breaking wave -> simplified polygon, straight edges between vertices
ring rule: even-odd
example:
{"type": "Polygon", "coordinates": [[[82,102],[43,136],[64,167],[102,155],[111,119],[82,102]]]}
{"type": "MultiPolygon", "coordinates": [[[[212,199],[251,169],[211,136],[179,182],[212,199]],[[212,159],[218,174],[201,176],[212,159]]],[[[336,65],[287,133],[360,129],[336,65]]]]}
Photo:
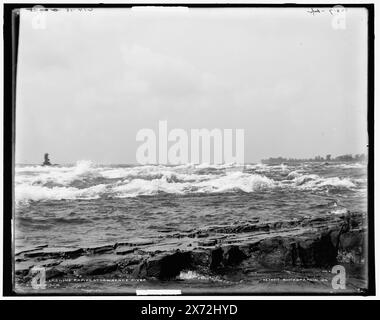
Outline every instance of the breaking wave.
{"type": "Polygon", "coordinates": [[[333,166],[344,169],[363,169],[367,168],[367,165],[363,163],[343,163],[339,164],[334,164],[333,166]]]}
{"type": "Polygon", "coordinates": [[[16,195],[16,201],[20,202],[26,200],[31,200],[35,201],[44,200],[62,200],[85,199],[94,199],[99,198],[101,194],[106,190],[106,185],[98,185],[83,189],[79,189],[74,187],[49,187],[34,185],[20,185],[16,187],[15,197],[16,195]]]}
{"type": "Polygon", "coordinates": [[[319,189],[327,187],[335,187],[344,189],[348,189],[355,188],[356,184],[352,180],[348,178],[330,177],[321,177],[316,174],[302,174],[298,171],[294,171],[288,174],[288,178],[291,179],[294,185],[301,189],[313,189],[311,190],[319,189]]]}
{"type": "Polygon", "coordinates": [[[240,192],[249,193],[277,188],[284,188],[302,190],[321,190],[333,188],[344,191],[354,189],[363,184],[363,179],[355,179],[347,177],[339,177],[323,176],[313,173],[307,172],[303,166],[292,171],[287,165],[269,166],[261,164],[239,165],[192,165],[166,166],[158,165],[136,166],[99,166],[90,161],[79,161],[75,165],[46,167],[40,166],[16,166],[15,184],[15,194],[16,202],[52,200],[95,199],[102,197],[121,198],[127,197],[148,196],[164,193],[181,195],[198,193],[203,194],[240,192]]]}

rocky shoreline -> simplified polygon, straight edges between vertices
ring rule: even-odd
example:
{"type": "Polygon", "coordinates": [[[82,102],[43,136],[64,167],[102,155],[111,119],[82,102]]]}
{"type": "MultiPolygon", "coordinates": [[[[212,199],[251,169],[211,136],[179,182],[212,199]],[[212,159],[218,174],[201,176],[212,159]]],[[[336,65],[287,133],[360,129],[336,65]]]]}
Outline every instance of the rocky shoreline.
{"type": "MultiPolygon", "coordinates": [[[[197,274],[199,279],[220,279],[226,282],[241,283],[266,275],[287,277],[322,274],[324,270],[330,270],[335,264],[341,264],[350,269],[349,279],[360,281],[354,289],[365,289],[366,284],[364,280],[366,252],[366,223],[364,214],[350,212],[340,215],[324,215],[320,217],[298,218],[282,221],[254,221],[225,226],[214,226],[186,232],[169,233],[158,239],[141,239],[88,248],[49,248],[48,244],[15,253],[15,277],[16,291],[23,291],[28,289],[34,276],[33,266],[45,267],[47,283],[54,283],[57,290],[68,283],[80,281],[84,279],[123,279],[147,281],[180,281],[182,274],[188,272],[197,274]]],[[[265,289],[265,283],[260,285],[265,289]]]]}

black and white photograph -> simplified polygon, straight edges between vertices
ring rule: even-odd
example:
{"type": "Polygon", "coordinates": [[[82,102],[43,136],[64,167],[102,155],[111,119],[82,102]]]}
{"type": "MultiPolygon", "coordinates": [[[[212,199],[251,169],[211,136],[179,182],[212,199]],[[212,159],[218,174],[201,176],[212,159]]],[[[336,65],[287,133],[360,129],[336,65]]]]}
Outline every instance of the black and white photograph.
{"type": "Polygon", "coordinates": [[[17,295],[142,295],[151,293],[181,295],[256,295],[269,294],[366,295],[370,293],[373,256],[371,241],[372,210],[368,169],[371,158],[369,110],[372,90],[369,76],[371,36],[371,7],[366,5],[190,6],[101,6],[61,6],[36,5],[14,9],[12,15],[17,26],[14,33],[14,73],[12,206],[12,290],[17,295]]]}

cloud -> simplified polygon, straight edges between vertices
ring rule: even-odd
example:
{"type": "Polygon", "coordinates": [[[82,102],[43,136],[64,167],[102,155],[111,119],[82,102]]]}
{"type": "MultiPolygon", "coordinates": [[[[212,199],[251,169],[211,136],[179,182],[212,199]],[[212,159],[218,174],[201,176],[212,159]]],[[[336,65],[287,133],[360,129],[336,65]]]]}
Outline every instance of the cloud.
{"type": "Polygon", "coordinates": [[[173,98],[178,97],[183,98],[200,93],[202,86],[202,73],[185,60],[153,51],[147,48],[135,44],[131,46],[124,45],[121,49],[123,56],[125,78],[130,85],[133,81],[140,85],[135,89],[137,93],[146,93],[164,98],[168,97],[173,98]],[[146,89],[142,92],[142,88],[146,89]]]}
{"type": "Polygon", "coordinates": [[[140,98],[143,103],[139,105],[143,108],[151,109],[153,107],[158,108],[160,112],[173,112],[178,106],[193,111],[202,109],[206,106],[209,108],[215,108],[214,103],[228,94],[229,88],[228,84],[209,72],[199,69],[186,60],[179,57],[169,55],[154,51],[148,48],[135,44],[130,46],[124,45],[121,48],[123,59],[123,70],[124,74],[123,78],[122,85],[129,96],[135,99],[140,98]]]}

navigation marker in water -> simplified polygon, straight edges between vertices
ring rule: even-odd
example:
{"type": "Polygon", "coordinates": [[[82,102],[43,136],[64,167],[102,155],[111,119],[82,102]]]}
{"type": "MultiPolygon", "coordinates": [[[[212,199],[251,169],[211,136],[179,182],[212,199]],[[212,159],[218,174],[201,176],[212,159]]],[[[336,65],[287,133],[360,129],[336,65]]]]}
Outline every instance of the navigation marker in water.
{"type": "Polygon", "coordinates": [[[45,153],[44,158],[43,166],[51,166],[50,160],[49,158],[49,154],[47,153],[45,153]]]}

